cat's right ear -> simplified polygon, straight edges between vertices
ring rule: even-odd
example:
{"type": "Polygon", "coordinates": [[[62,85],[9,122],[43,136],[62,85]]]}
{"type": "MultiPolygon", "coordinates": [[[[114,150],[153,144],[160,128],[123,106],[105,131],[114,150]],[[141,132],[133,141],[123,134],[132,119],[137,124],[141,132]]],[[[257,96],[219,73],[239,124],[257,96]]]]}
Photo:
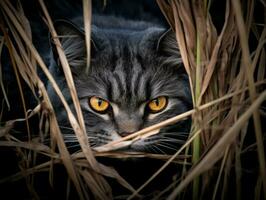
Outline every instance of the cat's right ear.
{"type": "MultiPolygon", "coordinates": [[[[84,67],[86,64],[86,51],[85,38],[84,31],[71,22],[66,20],[57,20],[54,24],[58,37],[60,41],[65,54],[71,68],[72,72],[77,72],[84,69],[84,67]]],[[[50,35],[50,42],[53,54],[54,60],[60,68],[61,65],[59,59],[58,53],[54,42],[50,35]]],[[[91,39],[91,58],[93,59],[94,56],[97,50],[95,43],[91,39]]]]}

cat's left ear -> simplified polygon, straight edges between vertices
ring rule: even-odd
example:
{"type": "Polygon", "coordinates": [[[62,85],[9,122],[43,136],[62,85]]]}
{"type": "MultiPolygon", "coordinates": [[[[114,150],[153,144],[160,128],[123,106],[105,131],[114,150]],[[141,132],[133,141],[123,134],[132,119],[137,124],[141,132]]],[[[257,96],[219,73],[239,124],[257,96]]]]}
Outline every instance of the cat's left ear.
{"type": "Polygon", "coordinates": [[[167,57],[171,56],[175,56],[180,57],[180,54],[178,46],[176,39],[175,34],[172,30],[171,28],[161,34],[157,42],[156,51],[162,55],[167,57]]]}
{"type": "Polygon", "coordinates": [[[163,60],[163,64],[167,65],[168,66],[178,67],[178,69],[180,72],[181,73],[185,72],[185,67],[184,69],[183,64],[177,41],[175,35],[175,33],[171,30],[173,29],[168,29],[168,30],[162,33],[157,41],[157,43],[156,50],[159,55],[164,57],[163,60]]]}

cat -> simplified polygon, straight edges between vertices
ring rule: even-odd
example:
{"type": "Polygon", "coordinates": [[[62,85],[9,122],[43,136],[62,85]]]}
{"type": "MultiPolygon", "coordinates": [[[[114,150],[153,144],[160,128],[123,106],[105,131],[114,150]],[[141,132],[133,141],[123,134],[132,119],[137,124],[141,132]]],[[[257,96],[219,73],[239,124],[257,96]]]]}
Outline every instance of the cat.
{"type": "MultiPolygon", "coordinates": [[[[91,62],[88,74],[86,72],[86,49],[84,32],[82,26],[82,16],[77,16],[70,21],[60,20],[55,23],[55,27],[60,38],[63,49],[70,65],[82,110],[89,142],[92,148],[98,147],[152,125],[180,114],[190,109],[192,104],[188,78],[183,67],[175,36],[173,31],[153,22],[132,20],[114,16],[93,15],[91,38],[91,62]]],[[[162,128],[158,134],[135,142],[123,150],[128,151],[159,153],[167,154],[175,152],[187,139],[190,127],[190,119],[162,128]]],[[[59,124],[69,148],[78,147],[78,141],[70,126],[64,108],[48,82],[48,92],[56,111],[59,124]]],[[[49,69],[62,90],[69,104],[73,107],[65,80],[55,48],[52,46],[49,69]]]]}

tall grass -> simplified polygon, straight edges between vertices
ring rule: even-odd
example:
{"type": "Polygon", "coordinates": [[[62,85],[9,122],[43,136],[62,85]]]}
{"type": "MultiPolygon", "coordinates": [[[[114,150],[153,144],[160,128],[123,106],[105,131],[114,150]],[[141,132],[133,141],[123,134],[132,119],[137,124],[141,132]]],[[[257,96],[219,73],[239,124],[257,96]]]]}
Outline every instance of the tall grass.
{"type": "MultiPolygon", "coordinates": [[[[265,52],[266,32],[265,19],[261,25],[256,23],[254,16],[256,6],[266,6],[264,1],[249,0],[241,3],[237,0],[226,0],[225,4],[224,19],[221,30],[218,31],[210,13],[211,6],[216,2],[206,1],[157,0],[158,5],[175,33],[185,68],[189,77],[194,109],[184,113],[92,150],[86,137],[86,131],[80,106],[69,65],[60,43],[44,1],[39,1],[43,17],[54,40],[75,108],[76,117],[72,112],[56,82],[50,73],[41,56],[32,43],[31,28],[19,2],[15,6],[9,0],[1,0],[0,5],[0,12],[3,17],[0,21],[1,35],[0,54],[4,45],[7,47],[19,87],[19,94],[24,110],[24,119],[13,119],[0,126],[0,145],[15,150],[23,161],[20,165],[21,171],[13,175],[0,180],[0,184],[25,178],[29,192],[37,199],[39,198],[33,187],[34,174],[43,171],[48,171],[51,184],[53,183],[53,166],[61,164],[65,167],[69,180],[74,186],[80,199],[88,199],[92,193],[94,199],[108,199],[115,198],[112,194],[112,187],[105,177],[111,177],[128,190],[127,200],[139,196],[143,189],[151,182],[171,163],[183,164],[183,172],[181,177],[166,188],[162,188],[162,192],[154,199],[167,195],[167,199],[187,199],[187,195],[191,190],[193,199],[227,199],[226,193],[232,185],[232,179],[227,174],[235,173],[234,187],[236,191],[236,198],[241,199],[243,187],[241,182],[242,174],[242,155],[252,148],[257,154],[258,174],[256,178],[256,184],[250,185],[254,199],[266,198],[265,149],[265,135],[262,131],[261,104],[266,100],[265,52]],[[173,155],[160,155],[126,152],[113,152],[113,150],[126,146],[139,139],[158,133],[160,128],[192,116],[192,125],[189,140],[173,155]],[[97,156],[116,158],[130,158],[134,157],[151,158],[165,160],[165,164],[142,185],[134,189],[115,169],[103,165],[96,160],[97,156]],[[41,69],[54,88],[65,108],[71,125],[77,137],[81,148],[81,152],[70,153],[65,144],[51,103],[44,84],[37,73],[37,67],[41,69]],[[24,102],[24,94],[20,82],[25,82],[39,102],[35,108],[28,109],[24,102]],[[24,121],[27,125],[27,140],[22,141],[13,134],[11,130],[17,121],[24,121]],[[38,140],[31,134],[28,120],[36,115],[40,115],[38,140]],[[253,133],[257,143],[247,145],[243,144],[253,133]],[[44,162],[35,164],[39,153],[49,159],[44,162]],[[248,43],[251,35],[256,38],[252,44],[256,46],[252,50],[248,43]],[[43,143],[44,134],[50,136],[50,144],[43,143]],[[254,129],[249,129],[252,117],[254,124],[254,129]],[[35,92],[39,93],[40,99],[35,92]]],[[[89,57],[90,51],[91,0],[83,0],[84,12],[84,25],[86,34],[87,56],[89,57]]],[[[8,107],[12,107],[7,97],[0,70],[0,83],[5,102],[8,107]]],[[[69,196],[70,191],[69,186],[66,190],[66,196],[69,196]]],[[[87,70],[91,62],[88,58],[87,70]]]]}
{"type": "MultiPolygon", "coordinates": [[[[247,86],[250,94],[243,93],[239,95],[235,95],[232,99],[223,102],[203,111],[196,112],[193,118],[192,130],[201,130],[200,137],[195,138],[192,148],[193,156],[193,166],[170,196],[169,199],[174,199],[184,188],[189,182],[193,181],[193,199],[199,198],[202,185],[207,185],[211,178],[208,172],[215,166],[214,164],[219,161],[220,165],[220,172],[218,178],[220,179],[223,171],[228,173],[233,170],[234,158],[227,165],[227,170],[224,164],[229,155],[234,156],[235,161],[239,161],[243,146],[243,142],[247,131],[247,125],[249,122],[249,117],[253,116],[260,173],[257,179],[262,179],[263,184],[261,186],[265,197],[266,178],[265,173],[265,154],[263,144],[263,138],[259,113],[259,106],[265,99],[265,91],[260,94],[256,88],[256,81],[265,80],[265,72],[260,78],[254,73],[256,69],[264,71],[265,65],[258,63],[258,58],[253,57],[252,54],[261,55],[261,59],[265,59],[264,54],[266,50],[259,46],[265,42],[265,20],[263,26],[263,31],[260,32],[259,41],[256,41],[257,47],[251,55],[249,52],[248,34],[252,34],[252,29],[257,31],[258,27],[253,16],[255,4],[266,7],[258,1],[248,1],[240,5],[240,1],[226,1],[225,16],[225,20],[221,32],[217,34],[217,30],[213,22],[209,10],[210,1],[189,2],[179,1],[157,1],[172,27],[176,31],[176,35],[184,65],[190,77],[191,89],[193,92],[194,106],[196,110],[200,105],[226,95],[231,92],[236,92],[247,86]],[[244,17],[242,10],[247,9],[244,17]],[[222,163],[219,159],[223,159],[222,163]],[[239,146],[234,146],[239,143],[239,146]]],[[[240,185],[241,173],[236,169],[237,198],[241,196],[240,185]]],[[[213,197],[215,199],[219,182],[217,181],[213,197]]],[[[235,168],[241,169],[241,162],[236,162],[235,168]]],[[[227,182],[221,187],[228,187],[227,182]]]]}

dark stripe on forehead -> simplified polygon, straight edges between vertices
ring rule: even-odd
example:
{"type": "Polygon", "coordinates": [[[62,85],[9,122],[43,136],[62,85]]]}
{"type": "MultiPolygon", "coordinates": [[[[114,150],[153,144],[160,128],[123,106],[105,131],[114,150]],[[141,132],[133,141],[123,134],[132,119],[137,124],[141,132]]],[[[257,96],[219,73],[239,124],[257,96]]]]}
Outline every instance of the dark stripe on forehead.
{"type": "Polygon", "coordinates": [[[137,52],[134,58],[134,67],[135,73],[133,77],[134,80],[132,82],[132,92],[134,96],[138,98],[138,101],[145,101],[147,97],[145,94],[143,85],[147,83],[144,82],[149,81],[144,78],[148,75],[144,72],[146,71],[145,69],[143,57],[137,52]]]}
{"type": "Polygon", "coordinates": [[[114,87],[112,86],[114,86],[111,80],[109,80],[109,82],[107,86],[107,94],[108,100],[112,100],[113,99],[113,95],[114,87]]]}
{"type": "Polygon", "coordinates": [[[123,49],[121,53],[121,55],[124,59],[125,61],[129,61],[130,63],[130,58],[132,55],[132,53],[129,48],[130,48],[130,45],[129,44],[125,44],[122,49],[123,49]]]}
{"type": "Polygon", "coordinates": [[[139,65],[141,68],[141,70],[144,70],[145,69],[145,65],[142,57],[138,52],[136,55],[136,59],[139,64],[139,65]]]}
{"type": "Polygon", "coordinates": [[[141,98],[141,101],[145,101],[149,99],[150,95],[150,78],[147,73],[140,73],[140,76],[138,78],[138,88],[137,86],[135,90],[136,92],[136,96],[138,96],[138,98],[141,98]]]}
{"type": "Polygon", "coordinates": [[[107,67],[110,67],[110,71],[115,71],[115,70],[117,63],[118,58],[116,54],[112,52],[110,58],[109,56],[110,63],[107,63],[111,65],[107,67]]]}
{"type": "Polygon", "coordinates": [[[125,74],[126,76],[126,94],[128,101],[130,101],[132,96],[131,81],[132,83],[132,75],[131,70],[129,73],[125,74]]]}
{"type": "Polygon", "coordinates": [[[132,94],[132,87],[131,89],[132,82],[132,78],[134,70],[133,71],[134,66],[133,59],[132,61],[133,55],[133,51],[132,53],[131,46],[128,44],[122,48],[123,50],[123,52],[121,52],[122,56],[122,62],[123,72],[125,83],[124,83],[126,87],[126,93],[125,93],[127,101],[130,102],[132,94]]]}
{"type": "Polygon", "coordinates": [[[122,79],[120,79],[119,75],[116,73],[113,74],[113,75],[116,82],[118,86],[118,90],[120,90],[116,92],[120,94],[118,95],[116,96],[122,96],[126,91],[124,89],[123,82],[122,84],[122,79]]]}
{"type": "Polygon", "coordinates": [[[132,92],[133,92],[134,96],[138,96],[139,87],[140,83],[141,76],[142,76],[141,72],[140,72],[136,75],[137,77],[134,82],[131,83],[135,86],[132,88],[134,88],[132,92]]]}
{"type": "MultiPolygon", "coordinates": [[[[132,81],[132,69],[128,69],[127,73],[125,74],[126,78],[126,84],[125,82],[126,86],[126,93],[128,101],[130,101],[130,99],[132,96],[132,87],[131,89],[132,81]]],[[[130,68],[133,66],[130,64],[129,63],[128,68],[130,68]]]]}
{"type": "Polygon", "coordinates": [[[145,95],[148,101],[149,97],[150,99],[151,93],[151,89],[150,78],[149,76],[146,80],[145,78],[145,85],[146,83],[145,88],[145,95]]]}

